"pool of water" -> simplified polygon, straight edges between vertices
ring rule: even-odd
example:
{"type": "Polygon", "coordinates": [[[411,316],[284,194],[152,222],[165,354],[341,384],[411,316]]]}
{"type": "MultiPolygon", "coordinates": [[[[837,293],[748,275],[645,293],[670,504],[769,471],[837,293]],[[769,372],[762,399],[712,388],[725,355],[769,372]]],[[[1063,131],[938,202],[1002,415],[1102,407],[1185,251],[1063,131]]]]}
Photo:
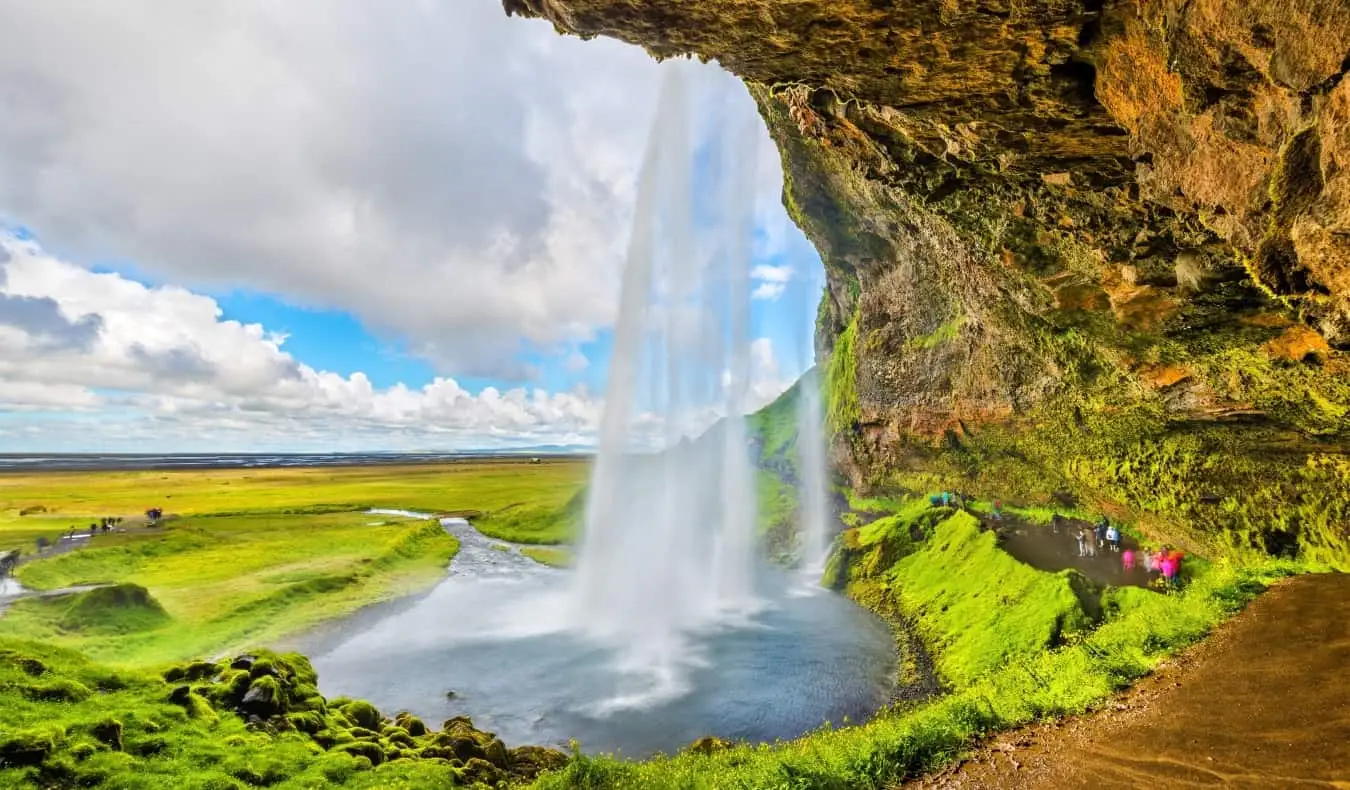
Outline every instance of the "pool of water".
{"type": "Polygon", "coordinates": [[[800,578],[766,567],[758,574],[757,587],[762,603],[756,613],[689,637],[676,672],[657,679],[620,665],[629,652],[586,635],[588,629],[569,626],[570,572],[546,568],[480,535],[464,522],[445,520],[463,544],[446,580],[424,597],[394,605],[374,608],[315,634],[308,645],[325,694],[366,698],[388,713],[408,709],[433,724],[455,715],[467,715],[511,744],[562,746],[575,737],[587,752],[617,752],[636,757],[676,750],[705,735],[762,742],[794,737],[824,724],[866,719],[890,699],[896,663],[894,639],[884,623],[837,594],[805,588],[800,578]]]}
{"type": "Polygon", "coordinates": [[[1083,522],[1067,522],[1060,527],[1006,521],[998,526],[999,546],[1020,561],[1039,569],[1054,572],[1070,568],[1078,569],[1089,579],[1101,585],[1147,587],[1151,578],[1138,551],[1137,541],[1127,536],[1122,536],[1120,553],[1107,546],[1096,548],[1094,556],[1079,556],[1076,534],[1085,526],[1083,522]],[[1122,555],[1126,549],[1134,549],[1136,556],[1135,567],[1130,571],[1124,567],[1122,555]]]}

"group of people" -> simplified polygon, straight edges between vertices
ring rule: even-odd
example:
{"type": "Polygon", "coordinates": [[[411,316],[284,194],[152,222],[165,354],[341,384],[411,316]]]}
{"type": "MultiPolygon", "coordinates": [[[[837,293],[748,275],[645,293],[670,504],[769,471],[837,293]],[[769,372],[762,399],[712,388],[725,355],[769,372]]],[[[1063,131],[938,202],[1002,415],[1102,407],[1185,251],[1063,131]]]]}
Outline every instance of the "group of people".
{"type": "MultiPolygon", "coordinates": [[[[1167,586],[1179,586],[1184,554],[1181,550],[1165,546],[1156,551],[1122,547],[1120,530],[1105,517],[1094,525],[1072,530],[1078,545],[1078,556],[1082,558],[1096,557],[1098,550],[1108,550],[1121,554],[1122,567],[1129,572],[1140,566],[1149,573],[1156,573],[1167,586]]],[[[1057,514],[1052,517],[1052,524],[1057,530],[1065,524],[1065,520],[1057,514]]]]}
{"type": "MultiPolygon", "coordinates": [[[[1120,531],[1104,517],[1094,526],[1085,526],[1076,532],[1076,537],[1078,544],[1079,557],[1095,557],[1098,549],[1109,549],[1115,552],[1121,552],[1120,531]]],[[[1062,519],[1057,513],[1053,518],[1057,522],[1062,519]]]]}
{"type": "Polygon", "coordinates": [[[1141,550],[1139,558],[1135,557],[1133,551],[1126,551],[1123,557],[1125,570],[1133,570],[1137,560],[1141,559],[1146,570],[1151,573],[1157,573],[1167,586],[1179,586],[1184,554],[1181,550],[1165,546],[1155,552],[1141,550]]]}

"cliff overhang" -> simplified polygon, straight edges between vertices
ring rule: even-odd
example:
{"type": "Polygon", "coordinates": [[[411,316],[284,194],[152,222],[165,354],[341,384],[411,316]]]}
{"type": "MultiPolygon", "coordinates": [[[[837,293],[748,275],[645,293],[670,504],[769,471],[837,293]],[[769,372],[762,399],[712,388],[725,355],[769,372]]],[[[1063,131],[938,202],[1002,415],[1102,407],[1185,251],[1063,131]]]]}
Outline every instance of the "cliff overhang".
{"type": "Polygon", "coordinates": [[[1350,558],[1350,167],[1350,4],[1317,0],[1007,0],[883,2],[872,0],[503,0],[506,12],[550,20],[561,33],[622,38],[660,57],[688,55],[714,60],[746,80],[783,155],[786,206],[820,251],[830,282],[818,342],[831,382],[836,461],[859,488],[898,485],[914,475],[942,476],[1013,495],[1073,497],[1224,549],[1294,552],[1344,566],[1350,558]]]}

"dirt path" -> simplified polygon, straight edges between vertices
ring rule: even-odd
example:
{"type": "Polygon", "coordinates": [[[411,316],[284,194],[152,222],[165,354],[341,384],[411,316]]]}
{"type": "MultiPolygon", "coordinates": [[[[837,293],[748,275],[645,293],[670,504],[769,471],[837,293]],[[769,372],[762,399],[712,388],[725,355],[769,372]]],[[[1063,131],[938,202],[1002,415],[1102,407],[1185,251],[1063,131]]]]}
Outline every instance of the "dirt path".
{"type": "Polygon", "coordinates": [[[1239,788],[1350,788],[1350,574],[1299,577],[1274,587],[1200,645],[1171,662],[1095,714],[1017,730],[996,739],[960,766],[906,785],[915,788],[1193,788],[1221,786],[1239,788]]]}

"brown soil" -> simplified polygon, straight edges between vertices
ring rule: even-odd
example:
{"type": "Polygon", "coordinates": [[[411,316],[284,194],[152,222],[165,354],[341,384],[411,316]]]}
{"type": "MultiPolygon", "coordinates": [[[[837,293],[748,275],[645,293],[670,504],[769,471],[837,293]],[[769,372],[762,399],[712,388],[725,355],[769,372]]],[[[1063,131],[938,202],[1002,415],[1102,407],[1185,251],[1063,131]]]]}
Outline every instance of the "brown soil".
{"type": "Polygon", "coordinates": [[[1350,575],[1303,576],[1277,585],[1198,646],[1170,662],[1094,714],[1009,732],[983,747],[963,764],[908,785],[917,788],[1195,788],[1216,786],[1250,788],[1350,788],[1350,575]]]}

